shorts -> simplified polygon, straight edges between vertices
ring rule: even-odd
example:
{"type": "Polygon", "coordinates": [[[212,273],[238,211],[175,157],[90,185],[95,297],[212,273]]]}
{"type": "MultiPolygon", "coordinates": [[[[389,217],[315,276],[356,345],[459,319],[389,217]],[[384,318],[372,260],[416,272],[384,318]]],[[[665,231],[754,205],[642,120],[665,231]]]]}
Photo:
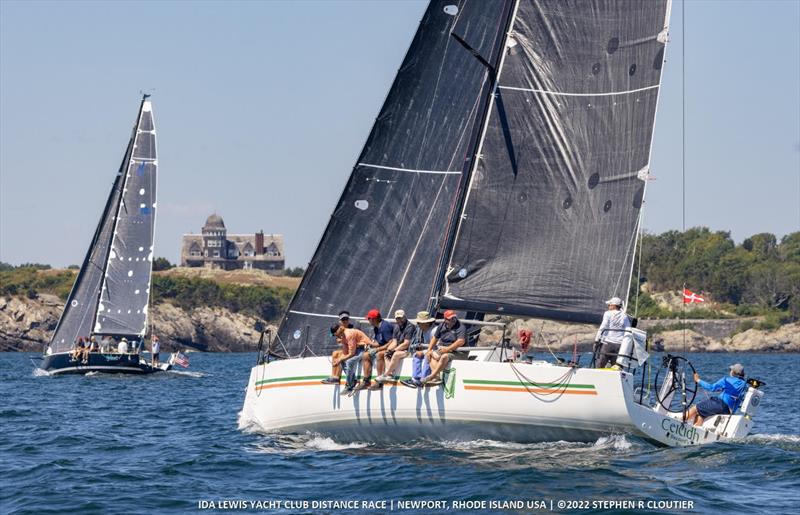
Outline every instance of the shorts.
{"type": "Polygon", "coordinates": [[[704,418],[714,415],[720,415],[718,414],[726,415],[730,414],[730,408],[718,397],[712,397],[697,404],[696,406],[698,414],[704,418]]]}
{"type": "Polygon", "coordinates": [[[157,352],[152,355],[152,358],[157,360],[158,358],[159,360],[159,354],[161,354],[157,352]]]}

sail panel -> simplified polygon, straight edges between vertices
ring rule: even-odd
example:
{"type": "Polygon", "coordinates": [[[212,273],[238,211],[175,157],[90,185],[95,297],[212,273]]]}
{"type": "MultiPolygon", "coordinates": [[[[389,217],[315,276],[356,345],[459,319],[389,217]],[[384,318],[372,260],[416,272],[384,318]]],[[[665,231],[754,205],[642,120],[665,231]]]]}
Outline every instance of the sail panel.
{"type": "Polygon", "coordinates": [[[503,38],[504,12],[511,2],[434,1],[430,3],[361,154],[279,330],[279,337],[288,354],[298,354],[307,346],[313,353],[327,352],[332,344],[328,330],[341,310],[349,310],[353,316],[363,316],[371,308],[379,308],[388,318],[396,308],[411,313],[427,308],[466,162],[471,154],[475,125],[488,97],[490,77],[487,67],[474,54],[489,62],[495,58],[503,38]]]}
{"type": "Polygon", "coordinates": [[[155,131],[152,119],[152,104],[146,100],[142,104],[141,114],[137,128],[132,157],[127,165],[123,194],[119,208],[100,297],[94,332],[104,334],[142,336],[146,333],[153,253],[153,243],[156,206],[156,193],[157,171],[155,131]],[[149,131],[142,127],[150,127],[149,131]]]}
{"type": "Polygon", "coordinates": [[[446,290],[440,304],[453,308],[590,322],[598,321],[606,298],[626,295],[634,252],[638,221],[649,163],[650,148],[664,52],[667,1],[640,2],[636,0],[596,1],[573,0],[556,2],[522,1],[519,5],[481,151],[481,159],[474,171],[446,278],[446,290]]]}
{"type": "Polygon", "coordinates": [[[113,232],[115,217],[119,204],[123,174],[119,173],[115,179],[110,193],[83,264],[65,305],[64,310],[50,342],[50,350],[54,353],[64,352],[69,350],[78,337],[88,337],[92,332],[98,300],[98,294],[103,278],[103,269],[107,260],[110,243],[113,232]]]}

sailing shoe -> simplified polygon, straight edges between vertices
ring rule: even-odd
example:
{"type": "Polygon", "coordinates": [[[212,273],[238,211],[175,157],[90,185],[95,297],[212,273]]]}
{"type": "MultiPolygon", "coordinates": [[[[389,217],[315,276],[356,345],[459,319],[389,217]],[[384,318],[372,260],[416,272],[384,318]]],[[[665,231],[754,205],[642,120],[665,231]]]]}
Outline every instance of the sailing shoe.
{"type": "Polygon", "coordinates": [[[418,388],[417,381],[412,379],[407,379],[400,381],[401,384],[407,387],[412,388],[418,388]]]}
{"type": "Polygon", "coordinates": [[[321,381],[322,384],[339,384],[340,381],[339,378],[331,377],[329,377],[322,380],[321,381]]]}
{"type": "Polygon", "coordinates": [[[432,377],[426,378],[422,381],[424,386],[437,386],[442,384],[442,380],[437,376],[436,377],[432,377]]]}
{"type": "Polygon", "coordinates": [[[394,380],[393,376],[385,375],[378,376],[376,379],[377,382],[382,383],[389,382],[394,380]]]}
{"type": "Polygon", "coordinates": [[[352,396],[354,392],[355,391],[353,387],[346,387],[340,391],[340,396],[352,396]]]}
{"type": "Polygon", "coordinates": [[[367,389],[368,390],[372,391],[381,390],[383,386],[382,384],[377,382],[377,379],[376,382],[370,385],[367,389]]]}

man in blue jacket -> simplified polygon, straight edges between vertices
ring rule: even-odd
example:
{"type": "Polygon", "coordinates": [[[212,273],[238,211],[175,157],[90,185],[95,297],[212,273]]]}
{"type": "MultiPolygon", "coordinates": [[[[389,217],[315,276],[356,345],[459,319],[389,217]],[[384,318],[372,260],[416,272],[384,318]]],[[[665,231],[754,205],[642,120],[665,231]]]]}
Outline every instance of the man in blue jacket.
{"type": "Polygon", "coordinates": [[[694,420],[694,426],[701,426],[706,418],[710,416],[720,414],[724,415],[733,414],[741,404],[748,387],[744,380],[745,374],[743,365],[737,363],[731,366],[729,376],[723,378],[712,384],[700,379],[699,374],[694,373],[694,379],[697,384],[706,390],[713,392],[723,392],[717,397],[711,397],[691,407],[686,415],[686,422],[694,420]]]}

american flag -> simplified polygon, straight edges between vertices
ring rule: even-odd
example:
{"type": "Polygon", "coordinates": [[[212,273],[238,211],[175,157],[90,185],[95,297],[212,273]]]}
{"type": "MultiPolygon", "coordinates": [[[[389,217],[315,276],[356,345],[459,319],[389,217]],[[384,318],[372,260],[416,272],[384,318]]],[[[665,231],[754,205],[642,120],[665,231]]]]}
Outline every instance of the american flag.
{"type": "Polygon", "coordinates": [[[181,366],[185,368],[189,368],[189,357],[184,354],[180,352],[178,352],[175,358],[175,359],[174,363],[181,366]]]}

